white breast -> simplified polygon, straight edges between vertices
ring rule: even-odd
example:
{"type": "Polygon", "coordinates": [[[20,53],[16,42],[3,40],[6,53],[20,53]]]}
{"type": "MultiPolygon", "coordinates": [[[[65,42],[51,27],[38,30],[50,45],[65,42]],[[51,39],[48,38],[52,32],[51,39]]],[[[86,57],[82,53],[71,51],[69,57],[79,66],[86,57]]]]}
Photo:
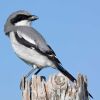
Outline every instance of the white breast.
{"type": "Polygon", "coordinates": [[[42,67],[49,66],[55,67],[54,66],[54,65],[52,61],[51,61],[45,56],[37,52],[34,48],[32,49],[33,48],[28,48],[24,46],[18,42],[17,41],[15,37],[15,33],[13,32],[11,32],[10,35],[11,43],[14,50],[18,57],[22,59],[30,64],[34,64],[42,67]]]}

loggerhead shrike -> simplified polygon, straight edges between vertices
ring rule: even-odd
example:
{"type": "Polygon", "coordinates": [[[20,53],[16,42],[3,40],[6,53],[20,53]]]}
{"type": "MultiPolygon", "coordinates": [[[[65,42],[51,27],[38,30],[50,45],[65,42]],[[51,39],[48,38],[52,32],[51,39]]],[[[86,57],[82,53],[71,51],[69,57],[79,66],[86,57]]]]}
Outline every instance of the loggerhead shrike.
{"type": "MultiPolygon", "coordinates": [[[[12,46],[14,50],[14,51],[18,57],[27,63],[31,65],[32,65],[33,69],[32,71],[28,73],[27,77],[28,75],[29,77],[29,74],[33,72],[33,70],[38,69],[38,72],[37,70],[36,74],[42,69],[48,66],[52,67],[57,69],[70,79],[73,82],[77,80],[68,72],[68,71],[63,68],[61,63],[56,56],[55,52],[52,49],[47,43],[40,33],[38,31],[31,27],[32,20],[33,21],[34,21],[38,19],[38,17],[34,15],[31,15],[29,12],[22,10],[18,11],[17,11],[11,14],[7,20],[4,27],[5,34],[10,38],[12,46]]],[[[90,93],[89,95],[91,96],[90,93]]]]}

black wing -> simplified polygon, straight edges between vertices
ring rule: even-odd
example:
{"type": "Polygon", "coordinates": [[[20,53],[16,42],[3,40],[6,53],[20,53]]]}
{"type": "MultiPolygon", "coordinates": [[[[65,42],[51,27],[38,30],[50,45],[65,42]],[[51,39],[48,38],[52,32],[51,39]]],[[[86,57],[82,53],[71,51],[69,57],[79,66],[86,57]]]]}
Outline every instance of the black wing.
{"type": "Polygon", "coordinates": [[[22,37],[18,36],[17,32],[15,32],[15,36],[17,41],[21,44],[29,48],[33,48],[32,47],[38,51],[36,52],[38,52],[46,56],[51,60],[56,63],[61,64],[61,63],[58,59],[57,57],[56,59],[56,54],[55,53],[49,45],[46,45],[50,48],[48,49],[50,50],[43,52],[39,49],[37,45],[31,43],[22,37]]]}

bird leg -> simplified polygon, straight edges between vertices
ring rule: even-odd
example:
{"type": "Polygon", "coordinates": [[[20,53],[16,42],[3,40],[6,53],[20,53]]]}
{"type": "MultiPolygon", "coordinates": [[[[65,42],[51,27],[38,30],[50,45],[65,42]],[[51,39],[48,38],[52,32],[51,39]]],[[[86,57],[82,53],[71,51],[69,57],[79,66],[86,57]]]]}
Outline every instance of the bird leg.
{"type": "Polygon", "coordinates": [[[33,68],[32,70],[28,72],[28,74],[24,77],[28,78],[36,69],[33,68]]]}
{"type": "Polygon", "coordinates": [[[43,69],[39,69],[35,72],[35,76],[36,75],[43,69]]]}
{"type": "MultiPolygon", "coordinates": [[[[31,66],[34,68],[30,71],[29,72],[25,77],[27,78],[28,77],[37,69],[37,66],[35,65],[31,66]]],[[[41,68],[37,70],[34,74],[37,75],[42,69],[41,68]]]]}

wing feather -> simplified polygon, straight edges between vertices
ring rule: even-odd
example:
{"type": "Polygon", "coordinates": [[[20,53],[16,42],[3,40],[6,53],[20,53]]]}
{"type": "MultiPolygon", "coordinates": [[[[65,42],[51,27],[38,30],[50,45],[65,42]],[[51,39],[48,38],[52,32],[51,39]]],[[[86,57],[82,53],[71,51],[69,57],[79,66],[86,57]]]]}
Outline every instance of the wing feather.
{"type": "Polygon", "coordinates": [[[37,51],[38,52],[46,56],[51,60],[57,63],[61,64],[61,63],[58,59],[57,57],[56,59],[56,54],[55,53],[49,45],[47,45],[49,49],[50,50],[47,50],[44,52],[41,51],[36,43],[32,43],[28,40],[31,40],[22,36],[19,36],[17,32],[16,31],[15,36],[16,38],[19,43],[29,48],[35,48],[37,51]]]}

